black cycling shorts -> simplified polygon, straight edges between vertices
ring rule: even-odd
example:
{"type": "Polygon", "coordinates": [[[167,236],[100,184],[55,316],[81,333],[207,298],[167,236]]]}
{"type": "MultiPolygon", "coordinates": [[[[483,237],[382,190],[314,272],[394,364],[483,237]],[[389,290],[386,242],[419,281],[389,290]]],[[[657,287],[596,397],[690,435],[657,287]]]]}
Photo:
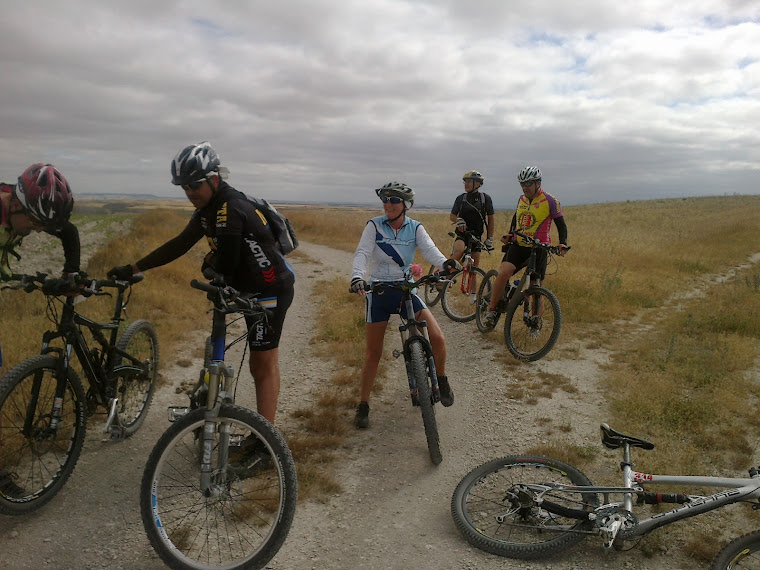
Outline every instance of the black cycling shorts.
{"type": "Polygon", "coordinates": [[[267,321],[256,321],[256,317],[249,316],[245,317],[249,332],[248,341],[251,351],[265,351],[274,349],[278,347],[286,314],[288,309],[292,303],[294,295],[294,288],[291,284],[280,289],[255,296],[263,307],[271,310],[273,314],[267,321]]]}
{"type": "Polygon", "coordinates": [[[462,241],[466,244],[470,243],[471,251],[474,252],[481,252],[483,249],[481,243],[472,238],[474,237],[481,241],[482,234],[478,236],[476,236],[470,232],[463,233],[456,232],[456,236],[455,241],[462,241]]]}
{"type": "MultiPolygon", "coordinates": [[[[517,270],[521,269],[527,266],[532,248],[517,245],[513,243],[508,246],[505,254],[501,262],[508,262],[514,265],[517,270]]],[[[545,250],[540,249],[537,251],[536,264],[537,272],[540,280],[544,280],[548,258],[545,250]]]]}

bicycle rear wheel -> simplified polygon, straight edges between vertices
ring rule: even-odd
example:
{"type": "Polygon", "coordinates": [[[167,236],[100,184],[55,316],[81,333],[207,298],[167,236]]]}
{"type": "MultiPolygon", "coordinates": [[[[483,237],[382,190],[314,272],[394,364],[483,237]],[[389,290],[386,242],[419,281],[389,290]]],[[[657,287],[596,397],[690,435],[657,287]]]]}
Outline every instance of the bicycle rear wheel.
{"type": "Polygon", "coordinates": [[[442,457],[433,400],[432,399],[431,389],[426,356],[422,346],[420,342],[412,342],[410,345],[410,351],[413,374],[416,383],[426,438],[430,456],[432,462],[437,465],[441,463],[442,457]]]}
{"type": "Polygon", "coordinates": [[[51,355],[39,355],[26,360],[11,369],[0,382],[0,513],[15,515],[25,514],[40,508],[54,497],[72,473],[83,447],[86,427],[85,397],[81,381],[73,370],[69,370],[60,411],[60,421],[57,427],[50,425],[56,398],[58,359],[51,355]]]}
{"type": "Polygon", "coordinates": [[[568,464],[549,458],[537,456],[513,456],[494,460],[475,468],[460,481],[452,497],[451,510],[456,526],[471,544],[485,551],[509,558],[536,559],[556,554],[581,541],[592,524],[585,515],[598,504],[596,495],[573,492],[550,492],[542,495],[543,499],[561,508],[567,513],[575,511],[577,517],[570,518],[549,512],[534,501],[537,494],[526,485],[554,483],[582,486],[592,484],[585,475],[568,464]]]}
{"type": "MultiPolygon", "coordinates": [[[[425,302],[428,307],[431,307],[438,303],[441,297],[441,291],[443,287],[443,284],[433,283],[426,283],[423,287],[423,294],[425,302]]],[[[432,264],[427,274],[429,275],[434,273],[437,271],[437,267],[432,264]]]]}
{"type": "Polygon", "coordinates": [[[123,428],[125,436],[129,436],[136,432],[146,417],[158,379],[159,353],[157,334],[152,324],[144,320],[138,320],[129,325],[117,344],[117,348],[125,352],[140,362],[136,365],[124,358],[117,358],[114,373],[117,378],[118,424],[123,428]]]}
{"type": "Polygon", "coordinates": [[[475,319],[478,330],[482,333],[487,333],[492,331],[494,327],[487,327],[484,322],[485,314],[488,310],[490,305],[494,281],[498,275],[498,270],[490,270],[483,279],[477,294],[476,303],[476,310],[475,319]]]}
{"type": "Polygon", "coordinates": [[[711,564],[711,570],[730,570],[740,568],[760,568],[760,531],[755,531],[744,535],[733,540],[720,551],[711,564]]]}
{"type": "Polygon", "coordinates": [[[166,564],[173,569],[215,569],[262,568],[279,550],[289,531],[296,510],[297,484],[295,467],[288,446],[277,430],[259,414],[240,406],[223,405],[219,413],[211,452],[212,486],[205,495],[200,489],[201,465],[198,455],[195,431],[204,427],[205,410],[195,410],[174,423],[160,438],[149,457],[141,483],[140,504],[143,523],[152,546],[166,564]],[[221,463],[223,455],[253,438],[262,453],[255,470],[244,474],[235,471],[232,465],[221,463]],[[228,449],[222,450],[220,444],[227,437],[229,441],[228,449]]]}
{"type": "Polygon", "coordinates": [[[559,337],[562,323],[562,316],[559,302],[552,292],[542,287],[533,286],[522,292],[522,298],[519,303],[511,307],[506,313],[504,333],[507,347],[510,352],[515,358],[525,361],[535,361],[546,355],[553,347],[559,337]]]}
{"type": "Polygon", "coordinates": [[[463,270],[452,276],[445,286],[441,296],[442,307],[447,316],[457,322],[468,322],[476,318],[476,308],[477,294],[483,283],[488,289],[486,293],[490,298],[490,284],[485,284],[485,273],[480,267],[472,267],[467,271],[463,270]]]}

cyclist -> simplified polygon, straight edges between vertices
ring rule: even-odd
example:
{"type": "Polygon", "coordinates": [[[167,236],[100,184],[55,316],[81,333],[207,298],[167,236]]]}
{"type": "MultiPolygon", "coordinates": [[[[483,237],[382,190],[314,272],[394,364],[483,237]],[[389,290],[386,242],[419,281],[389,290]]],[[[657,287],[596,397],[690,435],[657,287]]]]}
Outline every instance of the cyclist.
{"type": "MultiPolygon", "coordinates": [[[[494,281],[489,309],[484,317],[484,324],[488,327],[494,327],[498,318],[497,304],[502,297],[511,276],[519,269],[526,266],[531,252],[531,247],[512,234],[517,227],[524,233],[546,243],[551,243],[550,232],[552,221],[556,223],[559,239],[560,255],[564,255],[567,247],[567,227],[561,211],[560,202],[541,188],[542,176],[538,166],[527,166],[519,172],[518,178],[523,194],[519,199],[515,213],[511,221],[509,235],[502,238],[504,254],[498,275],[494,281]]],[[[540,278],[544,279],[547,257],[543,250],[538,252],[537,266],[540,270],[540,278]]]]}
{"type": "MultiPolygon", "coordinates": [[[[350,291],[366,296],[365,330],[365,358],[361,375],[361,388],[360,403],[356,411],[355,424],[357,428],[367,428],[369,424],[369,401],[383,347],[384,336],[390,316],[406,310],[401,305],[401,292],[389,290],[380,295],[366,292],[367,283],[403,281],[408,273],[418,246],[425,260],[445,271],[458,267],[457,261],[448,259],[439,251],[421,223],[408,217],[406,212],[414,204],[414,191],[404,183],[390,182],[374,191],[382,201],[385,214],[371,219],[365,227],[353,259],[350,291]]],[[[441,400],[443,406],[451,406],[455,400],[445,372],[446,344],[441,330],[433,315],[419,296],[413,295],[415,318],[426,321],[437,373],[441,400]]]]}
{"type": "MultiPolygon", "coordinates": [[[[49,164],[36,163],[24,170],[15,185],[0,182],[0,281],[8,280],[12,274],[10,266],[10,255],[20,259],[20,255],[15,250],[22,242],[23,238],[33,231],[44,231],[59,238],[62,243],[65,258],[62,277],[66,277],[79,271],[80,257],[80,247],[79,234],[75,225],[69,221],[74,202],[73,195],[67,181],[57,168],[49,164]]],[[[0,492],[20,496],[24,493],[13,481],[13,475],[0,465],[0,492]]],[[[2,353],[0,349],[0,369],[2,366],[2,353]]]]}
{"type": "MultiPolygon", "coordinates": [[[[274,424],[280,387],[279,342],[286,313],[293,300],[295,276],[291,267],[277,248],[274,237],[263,216],[246,196],[225,182],[229,171],[220,165],[220,157],[207,141],[184,147],[171,162],[172,183],[183,188],[188,199],[197,208],[183,232],[132,264],[111,268],[109,276],[125,279],[136,273],[164,265],[180,257],[192,248],[201,238],[206,237],[211,250],[204,260],[203,268],[210,267],[225,277],[225,282],[239,291],[255,294],[261,304],[274,312],[268,323],[258,322],[249,332],[248,341],[251,351],[249,365],[255,386],[258,413],[274,424]]],[[[248,322],[249,329],[254,323],[248,322]]]]}

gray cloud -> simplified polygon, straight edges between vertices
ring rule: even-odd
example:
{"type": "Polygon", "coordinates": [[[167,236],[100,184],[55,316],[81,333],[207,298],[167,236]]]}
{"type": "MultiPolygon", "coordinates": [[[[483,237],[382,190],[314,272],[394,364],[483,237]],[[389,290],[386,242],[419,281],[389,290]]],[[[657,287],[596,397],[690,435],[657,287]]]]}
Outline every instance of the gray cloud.
{"type": "Polygon", "coordinates": [[[169,161],[183,145],[209,139],[232,171],[231,182],[242,190],[272,199],[373,202],[372,188],[394,178],[418,188],[420,203],[449,203],[461,188],[461,172],[480,169],[499,207],[511,207],[517,195],[516,172],[528,163],[541,166],[546,187],[567,204],[657,197],[758,192],[758,138],[760,64],[755,47],[760,43],[760,9],[755,2],[707,0],[664,7],[656,0],[632,3],[538,1],[517,5],[493,0],[244,1],[186,1],[111,3],[77,0],[66,3],[35,1],[8,5],[0,22],[1,84],[0,130],[1,180],[13,180],[27,164],[41,160],[56,163],[78,192],[148,192],[164,196],[179,195],[169,183],[169,161]]]}

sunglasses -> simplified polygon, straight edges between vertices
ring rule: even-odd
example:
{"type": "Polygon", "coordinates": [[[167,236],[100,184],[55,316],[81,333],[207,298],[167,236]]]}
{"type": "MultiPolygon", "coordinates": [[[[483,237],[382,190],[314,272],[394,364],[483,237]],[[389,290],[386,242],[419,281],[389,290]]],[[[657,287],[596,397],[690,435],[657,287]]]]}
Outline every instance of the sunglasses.
{"type": "Polygon", "coordinates": [[[197,181],[182,185],[182,188],[187,191],[187,190],[191,190],[193,191],[198,190],[201,186],[206,180],[202,179],[197,181]]]}
{"type": "Polygon", "coordinates": [[[389,202],[394,205],[399,204],[404,201],[403,200],[403,199],[399,197],[394,196],[388,197],[390,196],[385,196],[381,197],[381,199],[383,203],[385,203],[389,202]]]}
{"type": "Polygon", "coordinates": [[[527,187],[532,185],[535,184],[535,181],[530,181],[526,182],[521,182],[520,185],[522,187],[527,187]]]}

